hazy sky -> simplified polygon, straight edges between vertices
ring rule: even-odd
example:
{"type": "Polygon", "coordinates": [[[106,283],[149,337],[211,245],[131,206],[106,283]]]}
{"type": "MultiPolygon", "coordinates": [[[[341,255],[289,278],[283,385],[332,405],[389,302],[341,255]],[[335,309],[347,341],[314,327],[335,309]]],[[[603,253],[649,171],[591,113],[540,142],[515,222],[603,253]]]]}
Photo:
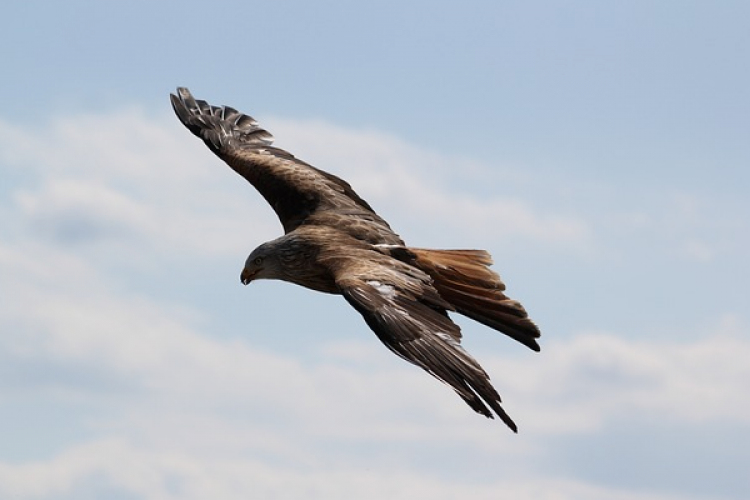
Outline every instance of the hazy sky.
{"type": "Polygon", "coordinates": [[[653,500],[744,499],[750,491],[750,330],[747,250],[750,243],[750,5],[746,2],[637,1],[354,2],[26,2],[3,5],[0,154],[0,499],[376,499],[653,500]],[[276,136],[276,145],[347,180],[412,246],[488,249],[513,298],[520,299],[543,331],[540,354],[461,317],[465,346],[488,371],[520,433],[473,413],[451,390],[388,352],[344,300],[276,282],[238,283],[244,258],[257,244],[282,234],[280,224],[261,197],[174,118],[167,95],[179,85],[214,104],[227,104],[252,115],[276,136]]]}

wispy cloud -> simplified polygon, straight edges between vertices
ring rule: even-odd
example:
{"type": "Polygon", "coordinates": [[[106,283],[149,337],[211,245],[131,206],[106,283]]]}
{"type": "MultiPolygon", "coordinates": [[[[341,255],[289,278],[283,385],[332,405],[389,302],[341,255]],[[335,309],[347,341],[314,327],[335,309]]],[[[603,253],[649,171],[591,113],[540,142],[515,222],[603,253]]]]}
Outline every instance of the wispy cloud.
{"type": "MultiPolygon", "coordinates": [[[[24,272],[3,283],[3,295],[14,289],[23,291],[4,304],[0,321],[13,326],[14,334],[2,337],[2,352],[11,357],[11,369],[42,363],[59,370],[31,385],[24,383],[23,397],[49,398],[58,393],[98,407],[97,418],[86,423],[89,440],[41,461],[0,464],[1,491],[15,498],[56,498],[86,494],[127,494],[145,498],[198,498],[211,494],[233,499],[252,491],[292,498],[304,493],[311,498],[344,498],[363,486],[372,498],[390,494],[397,498],[418,494],[444,498],[471,490],[479,498],[494,498],[497,488],[517,492],[517,498],[632,498],[669,499],[671,495],[638,492],[582,482],[542,478],[550,473],[537,465],[549,444],[545,436],[596,435],[621,418],[645,422],[655,418],[672,425],[750,423],[750,406],[739,397],[749,390],[744,360],[750,352],[741,320],[724,318],[709,336],[689,343],[629,341],[609,333],[584,333],[567,342],[549,342],[541,356],[529,358],[478,355],[505,397],[506,406],[522,423],[522,439],[474,415],[445,388],[419,371],[394,359],[374,341],[323,345],[315,362],[261,350],[247,342],[214,338],[186,311],[109,290],[89,271],[90,286],[60,294],[35,280],[23,288],[24,272]],[[470,484],[431,473],[436,458],[403,448],[406,442],[413,448],[450,453],[451,447],[471,447],[476,460],[513,461],[510,471],[523,470],[529,476],[520,481],[505,469],[492,484],[470,484]],[[402,449],[398,470],[388,449],[402,449]],[[376,450],[374,455],[359,453],[362,449],[376,450]],[[383,485],[383,477],[397,478],[383,485]]],[[[23,267],[26,256],[5,254],[3,272],[23,267]]],[[[78,274],[75,268],[56,278],[66,280],[78,274]]],[[[11,389],[7,404],[21,395],[11,389]]],[[[471,463],[458,468],[469,475],[471,463]]]]}
{"type": "MultiPolygon", "coordinates": [[[[624,418],[647,433],[651,421],[691,428],[750,425],[750,405],[737,395],[749,393],[747,323],[739,311],[713,316],[714,327],[679,340],[666,336],[628,338],[617,330],[572,332],[568,337],[546,337],[541,355],[475,353],[502,393],[507,409],[519,422],[522,433],[515,437],[497,424],[473,414],[450,390],[393,356],[358,322],[366,341],[310,338],[308,318],[300,318],[296,331],[275,331],[275,325],[254,326],[259,304],[238,312],[252,327],[309,347],[303,356],[262,348],[251,339],[221,336],[213,328],[227,312],[206,299],[158,288],[158,273],[135,272],[144,266],[174,275],[208,269],[225,260],[239,263],[252,245],[281,231],[270,209],[254,191],[173,121],[129,112],[72,117],[28,130],[0,123],[3,168],[24,178],[6,188],[0,204],[0,295],[0,361],[5,372],[1,405],[56,412],[58,421],[75,423],[81,435],[30,459],[6,453],[0,465],[0,496],[15,498],[137,497],[150,499],[267,497],[271,498],[379,498],[496,498],[499,490],[516,499],[686,499],[692,496],[574,477],[548,461],[561,437],[597,439],[624,418]],[[492,474],[474,482],[473,471],[490,467],[492,474]],[[62,399],[77,411],[60,412],[62,399]]],[[[530,199],[452,188],[457,163],[475,176],[501,176],[509,182],[535,182],[510,170],[499,172],[465,159],[445,158],[379,133],[348,130],[325,123],[271,120],[279,145],[350,180],[358,192],[402,222],[411,234],[429,234],[417,221],[439,222],[437,229],[476,241],[520,241],[529,248],[553,246],[584,257],[607,246],[602,214],[559,213],[530,199]]],[[[673,218],[630,212],[627,236],[653,235],[661,227],[692,223],[696,212],[682,205],[673,218]]],[[[8,417],[7,428],[35,428],[27,419],[8,417]]],[[[722,461],[721,455],[708,449],[707,460],[722,461]]]]}
{"type": "Polygon", "coordinates": [[[56,244],[115,242],[116,246],[142,250],[144,244],[161,253],[210,253],[218,256],[243,254],[248,248],[247,234],[269,237],[278,230],[269,208],[218,162],[212,165],[212,155],[196,141],[185,141],[185,131],[150,118],[138,112],[131,111],[102,116],[78,116],[43,125],[34,130],[22,130],[3,123],[0,143],[3,147],[6,169],[21,171],[34,179],[18,187],[7,202],[15,203],[15,208],[4,207],[29,222],[29,227],[56,244]],[[246,234],[236,228],[247,228],[246,234]],[[234,191],[226,185],[237,186],[234,191]]]}
{"type": "Polygon", "coordinates": [[[491,194],[483,196],[455,187],[456,182],[464,182],[467,175],[475,184],[479,178],[498,185],[496,192],[508,191],[508,185],[501,189],[502,183],[517,184],[528,181],[527,176],[502,165],[487,166],[479,165],[468,158],[441,156],[406,143],[392,136],[372,131],[353,131],[319,121],[270,120],[268,127],[276,134],[278,145],[288,148],[308,161],[321,165],[344,176],[364,196],[376,204],[380,211],[396,215],[411,228],[422,226],[423,230],[438,233],[450,232],[456,238],[469,235],[481,235],[488,242],[520,238],[529,241],[557,244],[579,250],[591,250],[593,234],[588,222],[576,214],[562,214],[531,206],[527,199],[491,194]]]}
{"type": "Polygon", "coordinates": [[[512,379],[513,383],[509,389],[513,397],[522,400],[521,406],[534,407],[528,416],[528,424],[544,432],[596,432],[608,423],[624,419],[641,423],[656,418],[662,421],[684,424],[727,423],[750,425],[750,402],[736,396],[750,391],[750,371],[741,360],[750,354],[750,342],[746,339],[747,325],[738,324],[736,318],[721,318],[709,334],[689,342],[628,340],[623,336],[610,333],[583,333],[564,343],[552,341],[547,346],[548,353],[543,360],[521,361],[498,360],[492,370],[501,379],[512,379]]]}
{"type": "Polygon", "coordinates": [[[0,465],[0,490],[14,498],[74,498],[92,497],[127,498],[133,497],[154,500],[221,498],[231,500],[252,496],[283,499],[347,499],[354,494],[363,499],[402,499],[423,498],[450,499],[465,495],[480,499],[495,499],[499,491],[520,500],[542,499],[619,500],[688,500],[702,497],[643,492],[597,486],[571,480],[551,478],[503,478],[478,483],[455,481],[437,473],[416,473],[383,464],[365,470],[341,463],[334,467],[324,463],[305,468],[280,466],[274,462],[232,457],[217,460],[198,455],[190,456],[166,452],[148,451],[119,440],[102,440],[77,447],[49,461],[17,466],[0,465]]]}

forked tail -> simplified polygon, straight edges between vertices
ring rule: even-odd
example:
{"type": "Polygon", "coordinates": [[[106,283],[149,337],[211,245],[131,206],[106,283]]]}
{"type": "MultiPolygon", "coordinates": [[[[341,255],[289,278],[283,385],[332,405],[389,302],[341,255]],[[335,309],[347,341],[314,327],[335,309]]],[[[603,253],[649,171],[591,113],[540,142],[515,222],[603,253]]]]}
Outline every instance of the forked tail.
{"type": "Polygon", "coordinates": [[[503,292],[505,287],[498,274],[489,268],[492,263],[489,253],[481,250],[438,250],[407,248],[407,252],[413,255],[412,264],[421,269],[433,278],[435,287],[443,299],[454,306],[457,312],[484,324],[505,334],[536,351],[541,350],[536,340],[540,336],[539,328],[530,320],[526,311],[520,303],[507,297],[503,292]]]}

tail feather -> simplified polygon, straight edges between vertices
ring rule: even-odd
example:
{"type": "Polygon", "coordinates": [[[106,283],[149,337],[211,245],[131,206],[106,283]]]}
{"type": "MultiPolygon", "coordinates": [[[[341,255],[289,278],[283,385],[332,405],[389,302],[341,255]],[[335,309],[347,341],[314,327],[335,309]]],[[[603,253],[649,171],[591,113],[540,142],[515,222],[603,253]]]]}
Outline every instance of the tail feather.
{"type": "Polygon", "coordinates": [[[412,255],[413,264],[423,270],[433,278],[433,283],[442,298],[454,306],[457,312],[504,333],[535,351],[541,350],[536,340],[541,336],[537,326],[529,319],[526,311],[520,303],[507,297],[503,292],[505,287],[498,274],[487,267],[493,263],[488,252],[477,250],[435,250],[408,248],[408,252],[412,255]]]}

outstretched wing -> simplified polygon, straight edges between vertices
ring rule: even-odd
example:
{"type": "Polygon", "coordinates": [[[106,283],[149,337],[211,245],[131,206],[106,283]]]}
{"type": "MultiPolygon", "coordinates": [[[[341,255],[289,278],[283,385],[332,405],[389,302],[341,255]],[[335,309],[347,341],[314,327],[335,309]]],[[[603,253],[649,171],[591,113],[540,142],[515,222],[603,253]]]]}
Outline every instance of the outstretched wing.
{"type": "Polygon", "coordinates": [[[378,216],[366,201],[359,197],[347,182],[331,174],[316,168],[296,158],[286,151],[272,146],[273,136],[258,125],[256,120],[228,106],[217,107],[200,100],[195,100],[187,88],[177,88],[177,94],[170,95],[173,108],[179,119],[189,130],[202,139],[210,149],[256,188],[274,209],[287,233],[302,224],[330,225],[347,232],[358,239],[374,243],[400,244],[401,240],[382,218],[378,216]]]}
{"type": "Polygon", "coordinates": [[[453,310],[452,306],[441,297],[432,285],[429,276],[417,269],[395,260],[385,263],[357,260],[351,260],[339,266],[336,278],[337,284],[345,298],[362,316],[381,341],[394,353],[423,369],[452,388],[474,411],[493,419],[492,411],[516,433],[518,428],[501,406],[501,398],[490,382],[489,377],[474,358],[460,346],[461,333],[459,328],[448,316],[446,310],[453,310]]]}

